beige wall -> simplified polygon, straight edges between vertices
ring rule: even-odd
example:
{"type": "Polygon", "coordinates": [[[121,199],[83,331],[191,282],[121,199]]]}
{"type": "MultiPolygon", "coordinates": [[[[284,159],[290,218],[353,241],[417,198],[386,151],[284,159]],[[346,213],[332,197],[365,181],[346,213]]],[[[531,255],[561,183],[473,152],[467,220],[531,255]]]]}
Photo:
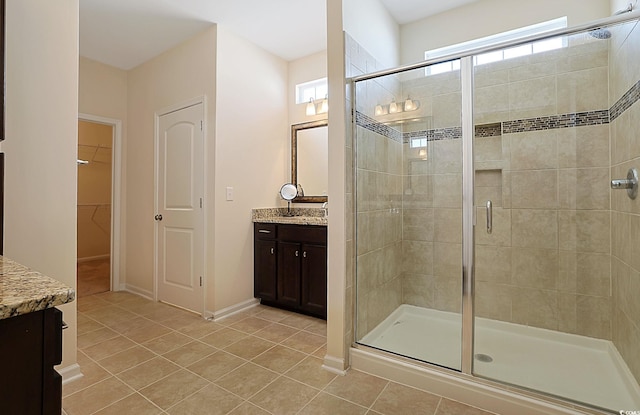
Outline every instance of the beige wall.
{"type": "Polygon", "coordinates": [[[424,60],[424,51],[459,43],[511,30],[564,16],[568,16],[568,25],[573,26],[609,16],[610,12],[609,0],[567,0],[563,1],[549,0],[541,0],[533,2],[526,2],[507,0],[482,0],[411,23],[401,26],[401,43],[400,63],[407,64],[424,60]]]}
{"type": "MultiPolygon", "coordinates": [[[[199,97],[207,97],[205,120],[207,127],[206,139],[208,165],[206,175],[213,179],[213,167],[215,119],[215,74],[216,27],[213,26],[165,53],[127,72],[127,138],[124,148],[126,155],[126,196],[126,268],[123,279],[128,288],[149,295],[153,293],[154,223],[154,116],[157,111],[199,97]]],[[[206,212],[207,217],[211,217],[213,210],[212,205],[206,212]]],[[[206,257],[212,257],[211,250],[206,257]]],[[[209,249],[213,249],[213,245],[209,243],[209,249]]],[[[212,184],[213,180],[209,179],[208,183],[212,184]]],[[[212,233],[210,228],[207,233],[212,233]]]]}
{"type": "Polygon", "coordinates": [[[112,155],[113,127],[109,125],[82,121],[78,121],[78,158],[90,163],[78,166],[78,212],[78,229],[77,242],[78,260],[109,256],[111,249],[111,216],[112,178],[112,155]]]}
{"type": "MultiPolygon", "coordinates": [[[[207,264],[210,283],[207,287],[207,311],[216,311],[253,299],[253,235],[251,217],[251,208],[278,206],[281,202],[278,193],[279,187],[289,179],[288,167],[289,147],[287,62],[265,51],[253,44],[233,34],[224,27],[219,26],[217,48],[216,96],[217,108],[215,126],[210,125],[209,134],[215,132],[215,175],[208,175],[209,185],[210,222],[214,227],[208,229],[210,244],[207,264]],[[234,201],[226,201],[226,187],[234,187],[234,201]]],[[[210,158],[209,167],[214,167],[210,158]]]]}
{"type": "Polygon", "coordinates": [[[289,124],[295,124],[324,119],[327,119],[327,114],[318,114],[314,116],[307,116],[305,112],[306,110],[306,103],[296,104],[296,92],[295,88],[297,84],[311,81],[322,78],[327,77],[327,55],[326,50],[292,61],[288,62],[288,87],[289,113],[289,124]]]}
{"type": "MultiPolygon", "coordinates": [[[[612,295],[613,341],[637,380],[640,382],[640,355],[637,350],[640,339],[640,199],[631,200],[623,190],[613,190],[611,196],[612,211],[611,219],[612,295]]],[[[640,51],[640,30],[634,22],[612,30],[610,64],[611,79],[610,94],[611,106],[640,80],[640,66],[637,62],[640,51]]],[[[637,135],[640,130],[640,102],[636,102],[610,123],[611,135],[611,179],[625,178],[629,168],[640,168],[640,147],[637,135]]]]}
{"type": "MultiPolygon", "coordinates": [[[[6,155],[5,190],[5,255],[62,282],[76,289],[76,191],[77,169],[76,165],[78,94],[78,18],[79,8],[77,0],[64,0],[53,2],[47,0],[7,1],[6,72],[6,140],[1,146],[6,155]]],[[[63,337],[63,368],[76,363],[76,302],[60,307],[69,326],[63,337]]]]}
{"type": "Polygon", "coordinates": [[[366,68],[366,73],[396,66],[400,63],[399,57],[400,27],[379,0],[342,0],[343,9],[344,29],[354,40],[368,51],[376,59],[376,64],[366,68]]]}

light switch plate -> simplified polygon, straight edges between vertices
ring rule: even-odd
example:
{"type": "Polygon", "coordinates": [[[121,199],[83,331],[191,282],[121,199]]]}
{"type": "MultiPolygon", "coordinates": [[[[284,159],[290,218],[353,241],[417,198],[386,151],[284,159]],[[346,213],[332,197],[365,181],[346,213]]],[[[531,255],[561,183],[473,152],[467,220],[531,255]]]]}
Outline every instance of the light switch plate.
{"type": "Polygon", "coordinates": [[[233,187],[226,187],[226,200],[229,201],[233,201],[234,195],[234,191],[233,187]]]}

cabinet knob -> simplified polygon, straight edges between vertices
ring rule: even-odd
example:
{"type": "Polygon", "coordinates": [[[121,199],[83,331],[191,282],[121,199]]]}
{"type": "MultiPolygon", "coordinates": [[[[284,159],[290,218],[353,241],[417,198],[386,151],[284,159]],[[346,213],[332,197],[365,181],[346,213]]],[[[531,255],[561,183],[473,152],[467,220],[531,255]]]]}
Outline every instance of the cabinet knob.
{"type": "Polygon", "coordinates": [[[273,256],[274,252],[274,250],[273,246],[270,250],[270,252],[273,256]]]}
{"type": "Polygon", "coordinates": [[[305,251],[303,251],[303,257],[306,258],[307,256],[307,252],[305,251]]]}
{"type": "Polygon", "coordinates": [[[299,252],[297,249],[295,252],[295,256],[298,257],[299,256],[299,252]]]}

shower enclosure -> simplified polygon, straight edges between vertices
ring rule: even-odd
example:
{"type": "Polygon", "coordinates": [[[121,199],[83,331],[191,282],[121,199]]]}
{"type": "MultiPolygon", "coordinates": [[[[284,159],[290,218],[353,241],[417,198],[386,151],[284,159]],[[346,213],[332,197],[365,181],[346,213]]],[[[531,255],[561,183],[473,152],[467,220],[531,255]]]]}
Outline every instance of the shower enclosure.
{"type": "Polygon", "coordinates": [[[631,200],[624,190],[611,190],[610,180],[626,178],[629,167],[640,167],[640,29],[638,21],[618,18],[614,24],[544,35],[395,70],[353,78],[356,245],[355,335],[357,344],[600,409],[615,411],[640,408],[640,199],[631,200]]]}

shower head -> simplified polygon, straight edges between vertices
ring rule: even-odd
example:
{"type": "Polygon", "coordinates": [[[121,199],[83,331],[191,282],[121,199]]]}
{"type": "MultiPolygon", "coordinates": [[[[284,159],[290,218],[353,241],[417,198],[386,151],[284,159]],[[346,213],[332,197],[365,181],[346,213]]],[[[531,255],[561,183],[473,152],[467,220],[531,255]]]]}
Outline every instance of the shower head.
{"type": "Polygon", "coordinates": [[[597,39],[602,39],[600,40],[606,39],[610,39],[611,37],[611,33],[610,31],[606,29],[605,29],[600,28],[589,31],[589,35],[597,39]]]}

